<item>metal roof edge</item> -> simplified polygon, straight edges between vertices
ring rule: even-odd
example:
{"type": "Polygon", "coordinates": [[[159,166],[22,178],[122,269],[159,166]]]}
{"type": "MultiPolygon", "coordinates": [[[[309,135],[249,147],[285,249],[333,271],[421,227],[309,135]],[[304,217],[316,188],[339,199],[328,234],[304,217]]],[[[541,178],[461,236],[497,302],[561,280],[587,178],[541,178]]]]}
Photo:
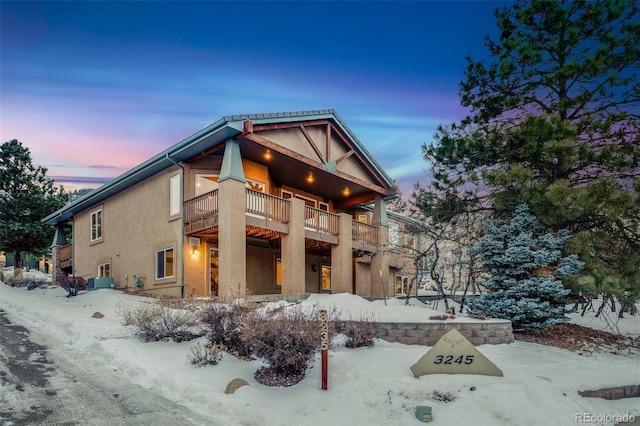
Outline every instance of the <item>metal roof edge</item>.
{"type": "Polygon", "coordinates": [[[251,120],[255,124],[278,123],[294,121],[302,119],[308,120],[333,118],[342,131],[352,140],[357,148],[374,169],[382,178],[388,186],[392,188],[396,187],[395,183],[391,177],[389,176],[348,126],[337,113],[334,109],[325,109],[321,110],[315,110],[288,112],[252,114],[245,114],[225,116],[225,120],[251,120]]]}
{"type": "Polygon", "coordinates": [[[227,127],[239,134],[242,130],[242,123],[235,122],[229,123],[223,118],[202,129],[194,134],[173,145],[135,167],[92,191],[85,196],[68,204],[62,208],[42,219],[41,222],[46,224],[53,225],[69,219],[75,214],[100,202],[140,182],[133,179],[156,166],[160,167],[147,177],[166,169],[174,165],[169,159],[177,155],[200,140],[212,134],[217,130],[223,129],[227,127]]]}

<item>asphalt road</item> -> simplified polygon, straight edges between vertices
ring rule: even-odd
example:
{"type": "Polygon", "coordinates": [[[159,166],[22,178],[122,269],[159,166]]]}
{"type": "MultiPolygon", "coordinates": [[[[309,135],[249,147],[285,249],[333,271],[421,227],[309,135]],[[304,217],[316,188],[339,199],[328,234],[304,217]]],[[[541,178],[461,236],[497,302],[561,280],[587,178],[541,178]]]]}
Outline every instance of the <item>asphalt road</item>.
{"type": "Polygon", "coordinates": [[[182,406],[136,384],[110,380],[107,372],[89,369],[91,362],[87,360],[86,366],[80,365],[60,350],[56,350],[34,343],[30,338],[30,331],[9,321],[4,311],[0,310],[0,424],[4,426],[29,425],[216,425],[215,419],[205,419],[182,406]]]}

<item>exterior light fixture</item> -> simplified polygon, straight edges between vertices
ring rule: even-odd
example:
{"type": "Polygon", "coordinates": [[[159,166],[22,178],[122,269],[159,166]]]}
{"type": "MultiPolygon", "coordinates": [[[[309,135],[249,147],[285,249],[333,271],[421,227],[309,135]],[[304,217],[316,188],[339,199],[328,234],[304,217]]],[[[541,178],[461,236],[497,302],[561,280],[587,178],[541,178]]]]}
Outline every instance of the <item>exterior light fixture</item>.
{"type": "Polygon", "coordinates": [[[272,156],[271,152],[269,151],[271,150],[267,150],[264,155],[264,158],[267,160],[271,160],[272,156]]]}
{"type": "Polygon", "coordinates": [[[306,180],[310,184],[314,182],[314,177],[312,173],[310,172],[306,180]]]}

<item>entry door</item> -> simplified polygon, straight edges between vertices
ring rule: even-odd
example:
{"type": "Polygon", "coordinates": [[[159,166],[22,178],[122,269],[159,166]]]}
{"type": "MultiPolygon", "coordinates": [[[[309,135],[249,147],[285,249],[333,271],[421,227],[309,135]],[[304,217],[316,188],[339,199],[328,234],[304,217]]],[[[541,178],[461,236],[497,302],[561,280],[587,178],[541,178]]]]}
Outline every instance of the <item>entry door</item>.
{"type": "Polygon", "coordinates": [[[209,284],[210,292],[210,296],[218,296],[218,279],[219,275],[218,264],[218,253],[217,249],[210,249],[210,272],[209,276],[210,276],[209,284]]]}
{"type": "Polygon", "coordinates": [[[330,292],[331,290],[331,266],[327,265],[321,265],[321,291],[326,292],[330,292]]]}

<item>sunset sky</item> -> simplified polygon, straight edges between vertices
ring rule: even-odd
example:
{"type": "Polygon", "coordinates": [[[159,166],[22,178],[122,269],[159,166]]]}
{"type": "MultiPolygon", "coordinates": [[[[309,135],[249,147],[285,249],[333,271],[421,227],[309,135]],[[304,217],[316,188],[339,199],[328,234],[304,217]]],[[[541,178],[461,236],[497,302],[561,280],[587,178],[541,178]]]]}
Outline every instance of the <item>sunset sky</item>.
{"type": "Polygon", "coordinates": [[[503,1],[317,2],[16,2],[0,1],[1,32],[0,57],[0,108],[1,142],[16,138],[30,149],[35,164],[47,167],[49,175],[68,190],[99,185],[119,175],[225,115],[334,108],[392,178],[396,179],[407,196],[414,183],[426,177],[420,144],[431,141],[437,125],[459,120],[465,112],[459,104],[458,89],[469,54],[476,60],[485,56],[484,35],[497,33],[493,11],[511,3],[503,1]]]}

